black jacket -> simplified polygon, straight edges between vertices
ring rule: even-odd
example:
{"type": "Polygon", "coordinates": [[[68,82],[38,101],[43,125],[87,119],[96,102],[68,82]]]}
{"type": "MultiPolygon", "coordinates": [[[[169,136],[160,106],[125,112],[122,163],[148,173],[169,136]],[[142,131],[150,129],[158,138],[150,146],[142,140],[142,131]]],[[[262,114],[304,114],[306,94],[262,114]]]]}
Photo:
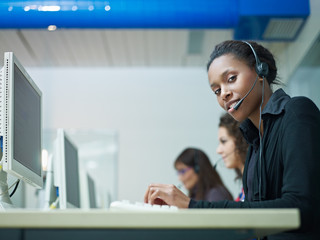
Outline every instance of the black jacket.
{"type": "MultiPolygon", "coordinates": [[[[262,156],[261,161],[257,161],[254,171],[252,187],[252,199],[247,199],[243,202],[222,201],[218,202],[208,202],[191,200],[189,204],[189,208],[299,208],[301,216],[301,228],[297,231],[281,234],[281,239],[307,239],[309,232],[314,230],[316,224],[316,217],[319,221],[319,208],[320,174],[319,170],[320,152],[320,114],[319,110],[313,102],[305,97],[298,97],[290,98],[282,89],[278,89],[270,98],[262,113],[263,125],[264,133],[262,139],[262,156]],[[261,201],[259,201],[259,184],[260,170],[261,172],[261,201]]],[[[247,176],[248,166],[254,145],[259,143],[258,129],[247,119],[240,125],[244,136],[250,145],[245,165],[243,177],[243,183],[245,194],[248,192],[247,183],[247,176]]]]}

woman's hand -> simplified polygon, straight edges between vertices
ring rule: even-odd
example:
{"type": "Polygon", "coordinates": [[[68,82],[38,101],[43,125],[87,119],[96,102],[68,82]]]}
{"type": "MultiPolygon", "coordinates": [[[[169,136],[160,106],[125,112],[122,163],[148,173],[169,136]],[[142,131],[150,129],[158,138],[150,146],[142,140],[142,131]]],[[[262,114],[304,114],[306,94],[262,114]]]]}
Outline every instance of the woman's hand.
{"type": "Polygon", "coordinates": [[[176,185],[170,184],[150,184],[146,192],[144,197],[144,201],[145,203],[162,205],[171,205],[176,206],[179,208],[188,208],[189,202],[190,202],[190,198],[188,197],[175,186],[176,185]]]}

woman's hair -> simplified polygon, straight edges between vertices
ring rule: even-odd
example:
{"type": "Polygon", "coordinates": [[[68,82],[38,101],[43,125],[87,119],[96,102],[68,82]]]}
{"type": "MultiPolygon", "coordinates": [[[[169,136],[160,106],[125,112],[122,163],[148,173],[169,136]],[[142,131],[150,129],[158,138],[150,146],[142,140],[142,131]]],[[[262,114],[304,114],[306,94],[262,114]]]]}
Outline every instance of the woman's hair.
{"type": "MultiPolygon", "coordinates": [[[[232,54],[236,58],[241,61],[245,62],[249,67],[255,69],[256,61],[252,50],[249,45],[242,41],[233,40],[229,40],[221,43],[217,45],[211,54],[209,60],[207,64],[207,72],[211,64],[215,59],[221,56],[228,54],[232,54]]],[[[257,43],[252,41],[248,41],[251,45],[255,51],[260,62],[264,62],[268,65],[269,69],[268,75],[266,77],[267,80],[270,86],[272,84],[277,84],[281,83],[277,79],[277,70],[276,63],[272,54],[270,51],[257,43]]]]}
{"type": "Polygon", "coordinates": [[[176,168],[177,163],[182,163],[188,166],[193,168],[198,175],[198,181],[196,187],[195,187],[197,191],[195,196],[191,196],[193,192],[189,191],[189,197],[194,197],[198,200],[203,200],[210,189],[221,186],[225,188],[229,195],[230,199],[232,199],[232,196],[223,183],[218,173],[212,165],[208,157],[202,150],[194,148],[186,148],[177,158],[174,163],[174,167],[176,168]]]}
{"type": "MultiPolygon", "coordinates": [[[[224,113],[220,118],[219,127],[223,127],[226,128],[228,135],[232,137],[234,139],[236,148],[236,152],[240,157],[243,164],[244,166],[248,148],[248,144],[245,139],[244,139],[239,127],[240,123],[227,113],[224,113]]],[[[237,175],[236,179],[241,178],[242,178],[242,174],[240,169],[235,169],[237,175]]]]}

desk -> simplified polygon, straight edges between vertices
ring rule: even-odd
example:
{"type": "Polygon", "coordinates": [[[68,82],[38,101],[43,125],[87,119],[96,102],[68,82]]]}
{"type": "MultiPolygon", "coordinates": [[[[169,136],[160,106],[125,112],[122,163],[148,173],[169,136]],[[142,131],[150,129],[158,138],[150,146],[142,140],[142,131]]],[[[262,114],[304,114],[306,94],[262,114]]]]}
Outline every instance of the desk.
{"type": "Polygon", "coordinates": [[[180,239],[186,240],[190,239],[240,239],[248,239],[259,236],[263,236],[277,233],[289,230],[297,229],[300,225],[299,211],[296,209],[189,209],[179,210],[175,212],[144,212],[101,210],[63,210],[41,211],[19,210],[15,209],[4,212],[0,212],[0,239],[21,240],[66,240],[75,239],[79,240],[86,239],[94,240],[111,239],[119,240],[126,239],[150,239],[155,240],[159,239],[163,240],[180,239]]]}

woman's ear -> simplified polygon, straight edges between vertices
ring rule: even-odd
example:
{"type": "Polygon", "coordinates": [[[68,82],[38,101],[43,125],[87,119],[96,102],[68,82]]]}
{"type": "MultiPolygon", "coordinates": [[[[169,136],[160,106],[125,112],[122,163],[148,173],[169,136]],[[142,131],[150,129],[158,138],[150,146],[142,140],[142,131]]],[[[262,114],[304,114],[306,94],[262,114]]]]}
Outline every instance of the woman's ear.
{"type": "Polygon", "coordinates": [[[263,81],[264,79],[266,83],[267,81],[265,77],[260,77],[259,75],[258,79],[261,84],[263,83],[263,81]]]}

